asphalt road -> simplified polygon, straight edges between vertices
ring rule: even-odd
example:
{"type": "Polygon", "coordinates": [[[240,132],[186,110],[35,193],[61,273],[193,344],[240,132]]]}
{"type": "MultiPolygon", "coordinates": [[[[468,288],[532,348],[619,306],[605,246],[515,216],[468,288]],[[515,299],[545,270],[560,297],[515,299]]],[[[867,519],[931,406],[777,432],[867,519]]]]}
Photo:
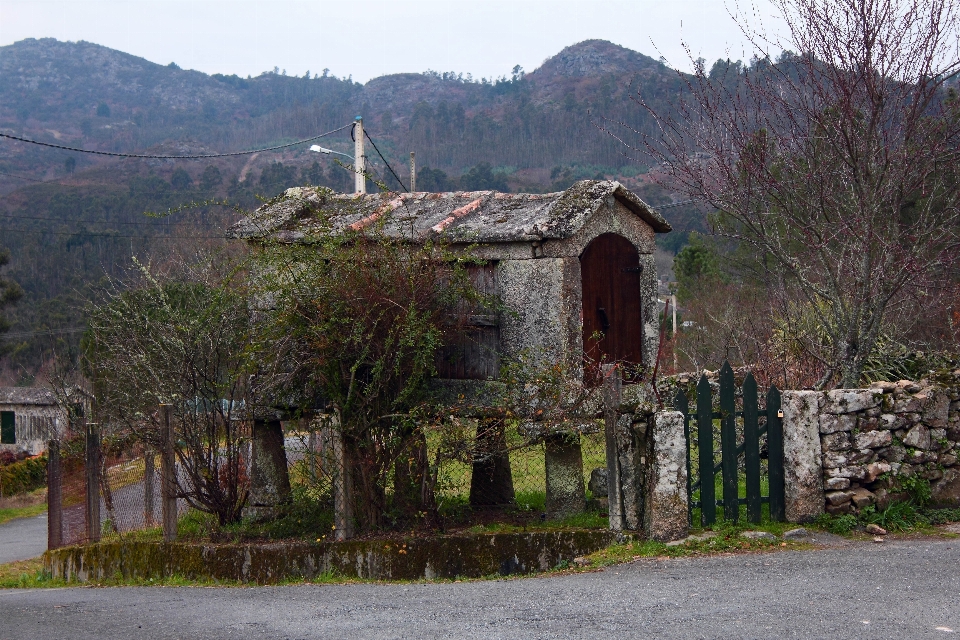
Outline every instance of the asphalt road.
{"type": "MultiPolygon", "coordinates": [[[[41,555],[47,548],[47,513],[37,516],[12,520],[0,525],[0,564],[32,558],[41,555]]],[[[0,629],[4,623],[0,618],[0,629]]]]}
{"type": "Polygon", "coordinates": [[[252,588],[84,588],[0,591],[0,638],[192,639],[421,638],[817,638],[942,638],[960,631],[960,540],[855,543],[822,550],[670,560],[642,560],[598,572],[550,577],[456,583],[258,587],[252,588]]]}

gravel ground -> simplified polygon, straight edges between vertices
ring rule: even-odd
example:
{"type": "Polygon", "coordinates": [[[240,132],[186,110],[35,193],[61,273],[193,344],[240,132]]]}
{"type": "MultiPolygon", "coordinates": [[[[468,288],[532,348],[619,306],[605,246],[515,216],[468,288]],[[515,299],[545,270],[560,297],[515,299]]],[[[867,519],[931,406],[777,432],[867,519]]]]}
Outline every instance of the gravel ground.
{"type": "Polygon", "coordinates": [[[677,559],[646,559],[596,572],[535,578],[455,583],[320,585],[238,588],[83,588],[0,591],[0,638],[95,638],[102,640],[141,638],[217,639],[222,638],[294,639],[309,638],[598,638],[950,638],[960,627],[960,540],[903,540],[880,543],[851,543],[819,550],[677,559]]]}

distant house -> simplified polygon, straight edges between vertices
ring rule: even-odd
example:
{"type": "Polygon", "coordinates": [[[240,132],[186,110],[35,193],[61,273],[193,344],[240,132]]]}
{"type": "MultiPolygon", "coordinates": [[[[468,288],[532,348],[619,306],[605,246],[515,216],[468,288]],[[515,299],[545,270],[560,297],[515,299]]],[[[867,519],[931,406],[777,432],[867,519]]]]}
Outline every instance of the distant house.
{"type": "Polygon", "coordinates": [[[66,426],[65,418],[53,392],[48,389],[19,387],[0,387],[0,451],[26,452],[32,455],[42,453],[46,448],[46,442],[66,426]]]}
{"type": "Polygon", "coordinates": [[[229,229],[228,236],[253,241],[270,238],[282,242],[299,243],[313,236],[371,225],[391,210],[395,214],[384,231],[407,241],[442,236],[454,247],[470,247],[473,254],[488,261],[471,272],[475,284],[482,292],[498,295],[509,312],[493,316],[476,314],[460,344],[451,346],[437,366],[440,379],[483,380],[497,377],[501,357],[534,351],[550,362],[565,362],[577,368],[583,361],[585,347],[600,359],[652,366],[656,356],[659,333],[656,268],[654,260],[655,234],[669,232],[672,226],[658,213],[618,182],[583,180],[562,192],[546,194],[513,194],[494,191],[323,196],[312,188],[288,189],[284,200],[264,206],[229,229]],[[335,228],[320,228],[312,211],[328,213],[335,228]]]}

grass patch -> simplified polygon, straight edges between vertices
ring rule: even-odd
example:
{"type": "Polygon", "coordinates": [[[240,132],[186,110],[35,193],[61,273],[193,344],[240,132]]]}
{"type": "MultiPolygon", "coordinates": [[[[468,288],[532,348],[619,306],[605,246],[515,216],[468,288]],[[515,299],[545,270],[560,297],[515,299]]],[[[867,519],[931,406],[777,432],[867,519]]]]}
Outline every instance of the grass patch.
{"type": "Polygon", "coordinates": [[[903,533],[933,533],[933,526],[960,521],[960,509],[935,509],[921,506],[912,501],[894,502],[883,510],[878,510],[872,505],[862,509],[858,515],[849,514],[839,515],[822,514],[816,521],[816,525],[832,533],[840,535],[848,535],[864,529],[868,524],[875,524],[890,532],[903,533]]]}
{"type": "Polygon", "coordinates": [[[2,524],[15,519],[33,517],[46,512],[46,504],[41,503],[29,506],[10,508],[0,508],[0,524],[2,524]]]}
{"type": "Polygon", "coordinates": [[[0,498],[0,525],[14,519],[32,517],[42,514],[46,511],[46,497],[47,493],[46,488],[41,488],[34,491],[10,497],[0,498]]]}
{"type": "Polygon", "coordinates": [[[0,564],[0,588],[33,588],[56,587],[65,586],[65,582],[61,580],[55,580],[43,569],[43,562],[41,558],[27,560],[4,564],[0,564]]]}

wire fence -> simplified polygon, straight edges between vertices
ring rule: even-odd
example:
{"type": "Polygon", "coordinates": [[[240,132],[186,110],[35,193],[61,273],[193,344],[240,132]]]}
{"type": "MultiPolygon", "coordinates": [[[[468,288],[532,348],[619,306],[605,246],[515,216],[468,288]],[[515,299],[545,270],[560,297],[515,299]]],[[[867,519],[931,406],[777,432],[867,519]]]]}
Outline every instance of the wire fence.
{"type": "MultiPolygon", "coordinates": [[[[440,520],[428,523],[448,530],[496,522],[519,524],[547,519],[547,450],[543,440],[525,440],[515,431],[495,448],[479,446],[479,436],[457,455],[444,455],[444,443],[435,438],[423,438],[423,446],[411,452],[411,457],[392,461],[375,508],[381,509],[386,528],[405,528],[428,522],[427,511],[440,520]]],[[[159,536],[163,519],[162,506],[164,502],[160,452],[136,442],[108,439],[104,442],[94,428],[87,427],[87,432],[52,444],[48,469],[51,548],[120,538],[152,530],[159,536]]],[[[342,436],[329,426],[316,422],[298,421],[284,424],[284,451],[293,500],[309,501],[314,508],[325,512],[334,529],[352,532],[354,516],[371,506],[359,486],[362,472],[357,464],[346,468],[342,436]]],[[[593,470],[606,468],[604,435],[599,429],[566,438],[579,451],[583,477],[582,504],[600,505],[588,488],[593,470]]],[[[188,492],[190,479],[180,464],[176,464],[177,496],[188,492]]],[[[186,499],[176,499],[177,519],[191,511],[186,499]]],[[[256,475],[250,467],[255,456],[250,449],[244,456],[247,478],[256,475]]]]}
{"type": "MultiPolygon", "coordinates": [[[[50,546],[83,544],[114,536],[122,537],[132,533],[157,527],[161,524],[162,490],[159,457],[156,452],[138,443],[103,443],[96,433],[94,437],[79,435],[55,444],[59,449],[58,460],[48,466],[48,482],[51,487],[57,485],[60,490],[48,490],[48,508],[55,527],[59,529],[59,545],[56,541],[57,533],[51,530],[50,546]],[[96,497],[88,500],[88,493],[92,488],[96,497]]],[[[189,508],[185,500],[177,500],[177,515],[184,515],[189,508]]],[[[180,483],[186,480],[178,473],[180,483]]]]}

